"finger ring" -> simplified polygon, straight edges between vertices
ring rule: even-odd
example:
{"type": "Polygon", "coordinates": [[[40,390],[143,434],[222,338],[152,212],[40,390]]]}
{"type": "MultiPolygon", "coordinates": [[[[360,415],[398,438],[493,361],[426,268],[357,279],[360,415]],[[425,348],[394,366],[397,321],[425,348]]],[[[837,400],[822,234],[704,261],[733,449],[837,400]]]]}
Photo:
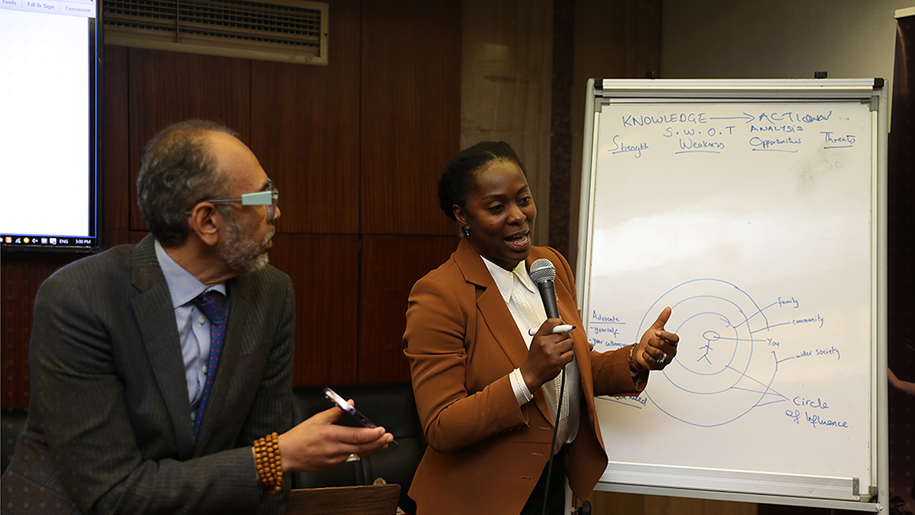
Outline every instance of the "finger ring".
{"type": "Polygon", "coordinates": [[[657,359],[656,360],[658,364],[664,364],[665,361],[667,357],[666,353],[664,353],[661,358],[657,359]]]}
{"type": "Polygon", "coordinates": [[[352,462],[359,461],[362,459],[357,455],[359,454],[352,453],[347,457],[346,462],[352,462]]]}

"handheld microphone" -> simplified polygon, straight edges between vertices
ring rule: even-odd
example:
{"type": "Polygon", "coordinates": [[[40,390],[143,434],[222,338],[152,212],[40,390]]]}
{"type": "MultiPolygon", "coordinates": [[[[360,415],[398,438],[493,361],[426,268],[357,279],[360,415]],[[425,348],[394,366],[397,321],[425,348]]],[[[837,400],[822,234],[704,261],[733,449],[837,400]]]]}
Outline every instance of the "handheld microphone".
{"type": "Polygon", "coordinates": [[[544,258],[536,260],[531,266],[530,271],[530,276],[537,286],[546,312],[547,318],[560,318],[558,310],[557,299],[554,282],[556,274],[555,267],[552,262],[544,258]]]}
{"type": "MultiPolygon", "coordinates": [[[[555,290],[555,267],[552,262],[544,257],[533,262],[530,269],[530,276],[537,286],[548,318],[560,318],[558,310],[557,298],[555,290]]],[[[563,366],[560,375],[559,395],[557,400],[556,417],[561,413],[565,386],[566,370],[563,366]]],[[[550,484],[550,480],[555,449],[557,432],[555,423],[552,437],[550,455],[546,470],[547,484],[550,484]]],[[[542,514],[546,514],[549,489],[544,489],[544,496],[542,508],[542,514]]]]}

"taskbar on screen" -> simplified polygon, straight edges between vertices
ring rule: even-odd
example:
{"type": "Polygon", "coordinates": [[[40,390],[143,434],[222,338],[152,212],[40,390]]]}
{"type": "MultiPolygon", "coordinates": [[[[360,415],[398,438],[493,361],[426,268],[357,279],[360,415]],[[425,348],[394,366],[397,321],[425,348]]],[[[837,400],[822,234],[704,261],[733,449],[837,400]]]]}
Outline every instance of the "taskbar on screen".
{"type": "Polygon", "coordinates": [[[50,251],[89,252],[97,250],[97,243],[96,238],[90,237],[58,236],[37,236],[16,234],[16,235],[0,234],[0,248],[5,251],[31,251],[29,250],[50,251]]]}

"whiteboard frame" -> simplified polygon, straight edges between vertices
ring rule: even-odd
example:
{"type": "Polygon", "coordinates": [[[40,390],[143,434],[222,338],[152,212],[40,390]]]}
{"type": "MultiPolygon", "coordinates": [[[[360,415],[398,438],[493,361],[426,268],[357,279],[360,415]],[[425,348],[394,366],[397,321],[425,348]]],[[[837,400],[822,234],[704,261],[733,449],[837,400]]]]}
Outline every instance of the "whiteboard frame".
{"type": "MultiPolygon", "coordinates": [[[[741,491],[715,489],[713,484],[692,488],[679,488],[651,485],[649,480],[638,480],[639,474],[615,475],[608,469],[594,490],[653,495],[876,512],[884,512],[889,496],[887,384],[887,280],[886,267],[887,245],[887,141],[888,129],[887,100],[882,79],[787,79],[765,80],[618,80],[589,79],[587,85],[583,142],[581,197],[579,224],[579,250],[576,270],[580,312],[588,313],[591,274],[589,257],[592,252],[591,228],[594,212],[594,190],[597,178],[593,170],[597,162],[597,146],[596,137],[601,107],[616,102],[675,103],[711,99],[721,102],[848,101],[870,102],[872,115],[871,282],[871,443],[871,470],[876,471],[877,485],[863,479],[857,500],[828,499],[795,494],[761,494],[754,491],[752,481],[741,491]]],[[[672,466],[686,476],[691,469],[672,466]]],[[[825,485],[831,484],[830,478],[815,478],[825,485]]],[[[626,468],[634,464],[614,464],[626,468]]],[[[582,321],[587,332],[588,319],[582,321]]],[[[647,470],[659,467],[643,465],[647,470]]]]}

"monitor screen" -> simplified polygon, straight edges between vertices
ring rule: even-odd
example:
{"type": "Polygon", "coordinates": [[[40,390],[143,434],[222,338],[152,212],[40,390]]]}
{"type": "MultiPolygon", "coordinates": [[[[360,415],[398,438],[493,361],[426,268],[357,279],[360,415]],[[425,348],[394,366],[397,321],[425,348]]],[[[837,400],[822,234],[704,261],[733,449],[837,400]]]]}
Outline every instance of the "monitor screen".
{"type": "Polygon", "coordinates": [[[0,40],[3,50],[3,68],[0,74],[0,90],[5,98],[0,102],[0,185],[3,193],[0,205],[0,246],[3,250],[93,252],[100,249],[100,165],[101,23],[97,23],[99,11],[96,0],[43,1],[31,0],[0,0],[0,40]]]}

